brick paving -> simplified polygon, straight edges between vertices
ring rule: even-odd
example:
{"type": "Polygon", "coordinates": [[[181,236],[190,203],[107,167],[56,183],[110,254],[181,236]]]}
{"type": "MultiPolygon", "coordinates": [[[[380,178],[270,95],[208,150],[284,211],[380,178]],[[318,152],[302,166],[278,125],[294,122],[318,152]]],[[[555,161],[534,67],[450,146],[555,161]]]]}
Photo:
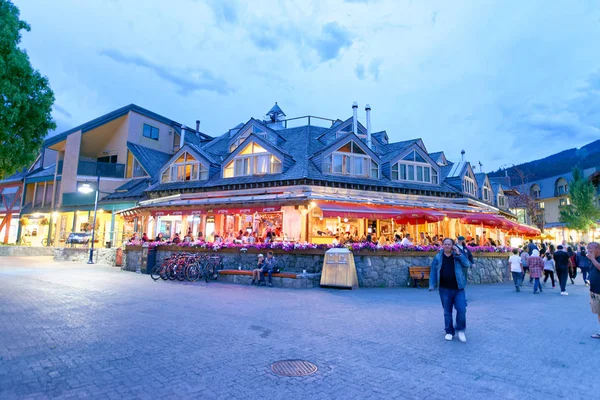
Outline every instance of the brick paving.
{"type": "Polygon", "coordinates": [[[589,338],[599,328],[596,318],[589,311],[588,294],[579,277],[576,286],[569,285],[570,297],[559,296],[556,288],[534,296],[530,287],[516,294],[511,284],[468,286],[467,344],[443,341],[443,316],[438,294],[421,289],[365,289],[345,291],[315,289],[297,290],[208,283],[153,282],[149,277],[109,267],[72,263],[55,264],[48,258],[1,258],[0,263],[0,399],[83,398],[107,398],[298,399],[302,398],[417,399],[522,399],[596,398],[600,385],[594,377],[600,366],[600,341],[589,338]],[[270,363],[286,359],[303,359],[317,364],[318,373],[304,378],[279,377],[270,371],[270,363]]]}

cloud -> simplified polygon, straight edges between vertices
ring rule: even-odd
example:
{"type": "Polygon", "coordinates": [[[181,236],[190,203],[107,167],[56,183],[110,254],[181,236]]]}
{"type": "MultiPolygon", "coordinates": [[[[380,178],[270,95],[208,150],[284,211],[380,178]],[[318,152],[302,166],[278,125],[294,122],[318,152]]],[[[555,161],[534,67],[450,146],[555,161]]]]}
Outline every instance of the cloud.
{"type": "Polygon", "coordinates": [[[362,64],[357,64],[355,70],[355,74],[359,80],[365,80],[365,66],[362,64]]]}
{"type": "Polygon", "coordinates": [[[321,61],[328,61],[337,58],[341,50],[350,47],[352,44],[352,35],[349,30],[341,26],[336,22],[331,22],[323,25],[321,35],[313,38],[309,41],[309,45],[316,51],[321,61]]]}
{"type": "Polygon", "coordinates": [[[369,73],[373,76],[374,80],[379,80],[380,72],[380,67],[383,61],[379,58],[375,58],[370,62],[369,67],[369,73]]]}
{"type": "Polygon", "coordinates": [[[198,91],[209,91],[218,93],[224,95],[230,94],[233,90],[226,81],[221,78],[217,77],[209,70],[202,68],[198,68],[188,69],[184,71],[173,67],[166,67],[158,64],[140,55],[133,53],[124,53],[117,49],[104,49],[99,52],[100,55],[106,56],[119,63],[127,65],[133,65],[151,70],[161,78],[171,83],[179,88],[179,93],[183,95],[188,95],[193,92],[198,91]]]}
{"type": "Polygon", "coordinates": [[[437,20],[438,14],[439,16],[439,11],[434,11],[432,14],[431,19],[432,25],[435,25],[437,20]]]}
{"type": "Polygon", "coordinates": [[[255,46],[263,50],[268,50],[273,51],[278,49],[281,44],[281,40],[275,32],[269,31],[255,30],[251,32],[250,37],[255,46]]]}
{"type": "Polygon", "coordinates": [[[54,104],[53,106],[53,110],[59,113],[68,118],[72,118],[72,115],[65,109],[57,104],[54,104]]]}
{"type": "Polygon", "coordinates": [[[345,0],[343,1],[347,3],[360,4],[364,4],[377,2],[380,0],[345,0]]]}
{"type": "Polygon", "coordinates": [[[238,20],[238,11],[237,2],[233,0],[210,0],[206,3],[212,10],[216,21],[220,24],[224,23],[235,24],[238,20]]]}

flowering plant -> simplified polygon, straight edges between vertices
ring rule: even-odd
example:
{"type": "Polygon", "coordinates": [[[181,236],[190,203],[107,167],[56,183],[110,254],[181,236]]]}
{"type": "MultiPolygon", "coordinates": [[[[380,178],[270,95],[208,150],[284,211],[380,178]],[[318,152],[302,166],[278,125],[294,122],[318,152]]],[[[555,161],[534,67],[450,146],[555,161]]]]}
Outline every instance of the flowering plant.
{"type": "MultiPolygon", "coordinates": [[[[408,246],[399,244],[393,244],[381,245],[373,243],[362,242],[330,245],[328,244],[314,244],[306,242],[275,242],[265,243],[246,244],[218,242],[208,242],[197,240],[192,242],[182,242],[178,244],[174,244],[171,242],[148,242],[151,249],[163,246],[176,246],[188,248],[195,248],[204,249],[217,252],[221,249],[239,249],[239,251],[244,253],[251,249],[255,249],[260,251],[275,250],[281,250],[286,252],[290,252],[306,250],[327,250],[333,248],[346,248],[352,252],[369,251],[384,251],[392,253],[407,252],[437,252],[442,250],[442,246],[436,245],[412,245],[408,246]]],[[[473,253],[509,253],[513,248],[501,246],[497,247],[489,246],[468,246],[469,250],[473,253]]],[[[127,245],[141,245],[140,241],[127,242],[127,245]]]]}

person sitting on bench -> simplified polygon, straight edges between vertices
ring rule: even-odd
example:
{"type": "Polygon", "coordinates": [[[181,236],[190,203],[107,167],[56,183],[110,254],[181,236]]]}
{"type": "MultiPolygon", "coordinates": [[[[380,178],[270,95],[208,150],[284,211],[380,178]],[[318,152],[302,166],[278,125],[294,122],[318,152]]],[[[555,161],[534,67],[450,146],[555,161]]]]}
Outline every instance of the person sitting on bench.
{"type": "Polygon", "coordinates": [[[264,275],[267,274],[269,279],[268,285],[272,288],[272,274],[279,272],[279,268],[276,267],[276,263],[272,251],[268,251],[264,266],[262,267],[261,282],[260,280],[261,285],[265,285],[264,275]]]}
{"type": "Polygon", "coordinates": [[[265,263],[263,254],[258,254],[257,268],[253,269],[252,274],[252,280],[251,285],[254,285],[258,283],[261,279],[261,273],[265,263]]]}

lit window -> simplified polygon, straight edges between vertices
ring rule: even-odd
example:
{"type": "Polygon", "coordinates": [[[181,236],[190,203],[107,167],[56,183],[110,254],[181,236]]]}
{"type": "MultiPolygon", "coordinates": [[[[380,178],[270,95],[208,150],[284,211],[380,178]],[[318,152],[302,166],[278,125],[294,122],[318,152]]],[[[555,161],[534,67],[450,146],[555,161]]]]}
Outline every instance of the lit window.
{"type": "Polygon", "coordinates": [[[438,184],[438,171],[430,165],[419,153],[413,150],[400,161],[392,165],[391,170],[391,180],[398,180],[413,181],[427,183],[438,184]]]}
{"type": "Polygon", "coordinates": [[[257,144],[252,142],[240,152],[238,156],[233,159],[224,169],[224,177],[227,178],[242,176],[253,175],[276,174],[282,172],[282,164],[280,160],[271,154],[265,149],[257,144]]]}
{"type": "Polygon", "coordinates": [[[366,152],[352,141],[350,141],[336,151],[324,158],[323,165],[323,171],[327,173],[365,177],[378,179],[379,175],[379,165],[366,154],[366,152]]]}
{"type": "Polygon", "coordinates": [[[463,179],[463,190],[464,192],[473,196],[476,196],[477,192],[477,187],[475,183],[474,177],[473,177],[469,175],[465,175],[463,179]]]}
{"type": "Polygon", "coordinates": [[[256,126],[252,125],[241,134],[231,143],[230,142],[229,151],[230,153],[234,151],[251,135],[249,134],[254,134],[272,143],[276,143],[276,138],[272,135],[270,135],[262,129],[256,126]]]}
{"type": "Polygon", "coordinates": [[[187,181],[202,180],[208,180],[208,168],[197,160],[191,154],[184,152],[177,160],[162,173],[161,180],[162,183],[187,181]]]}
{"type": "Polygon", "coordinates": [[[154,140],[158,140],[159,136],[159,129],[150,125],[146,124],[143,124],[143,136],[154,140]]]}

